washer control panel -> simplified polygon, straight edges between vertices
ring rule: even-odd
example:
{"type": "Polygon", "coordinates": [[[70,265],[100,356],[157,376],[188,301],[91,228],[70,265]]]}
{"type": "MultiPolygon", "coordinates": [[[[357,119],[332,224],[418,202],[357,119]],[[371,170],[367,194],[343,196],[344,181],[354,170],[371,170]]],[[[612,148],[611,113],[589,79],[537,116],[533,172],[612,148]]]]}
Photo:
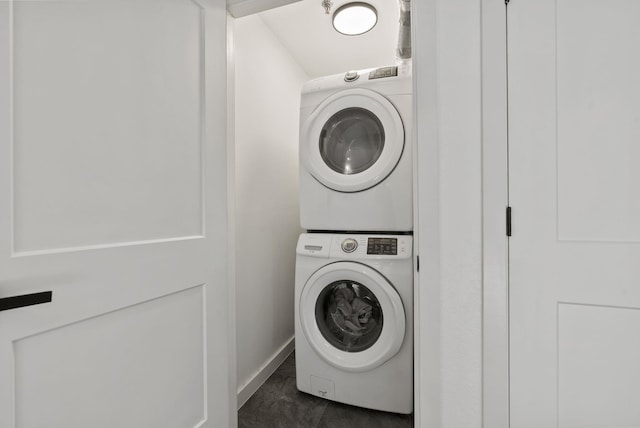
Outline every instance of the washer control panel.
{"type": "Polygon", "coordinates": [[[398,239],[394,237],[369,237],[367,241],[367,255],[398,255],[398,239]]]}
{"type": "Polygon", "coordinates": [[[296,253],[308,257],[333,258],[344,260],[373,260],[408,259],[412,257],[413,236],[409,235],[400,235],[380,234],[372,235],[352,233],[336,234],[314,233],[302,233],[299,238],[296,253]]]}
{"type": "Polygon", "coordinates": [[[379,234],[373,235],[362,234],[346,233],[344,234],[333,234],[332,239],[331,248],[329,252],[329,257],[348,259],[396,259],[411,258],[412,254],[412,235],[393,235],[379,234]]]}

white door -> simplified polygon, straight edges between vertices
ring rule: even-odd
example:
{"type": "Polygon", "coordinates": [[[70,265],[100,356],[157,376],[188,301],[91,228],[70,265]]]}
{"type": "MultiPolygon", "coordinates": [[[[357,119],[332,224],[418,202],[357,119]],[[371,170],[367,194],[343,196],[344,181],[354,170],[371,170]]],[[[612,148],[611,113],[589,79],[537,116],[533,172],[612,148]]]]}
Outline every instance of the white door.
{"type": "Polygon", "coordinates": [[[511,428],[640,427],[640,3],[636,0],[605,1],[601,0],[512,0],[508,5],[509,195],[513,213],[513,234],[510,240],[510,354],[511,428]]]}
{"type": "Polygon", "coordinates": [[[0,300],[5,309],[31,302],[29,298],[13,300],[9,297],[39,293],[51,302],[0,311],[0,428],[159,428],[226,427],[236,423],[231,418],[226,269],[225,34],[225,2],[213,0],[132,0],[24,1],[0,1],[0,300]]]}

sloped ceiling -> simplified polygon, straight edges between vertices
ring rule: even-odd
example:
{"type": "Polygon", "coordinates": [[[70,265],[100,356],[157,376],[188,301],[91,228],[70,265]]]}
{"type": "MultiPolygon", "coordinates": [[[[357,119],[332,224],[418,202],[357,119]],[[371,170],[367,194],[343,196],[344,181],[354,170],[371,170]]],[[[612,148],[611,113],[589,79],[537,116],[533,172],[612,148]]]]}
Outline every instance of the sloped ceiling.
{"type": "MultiPolygon", "coordinates": [[[[392,65],[396,62],[395,51],[397,43],[399,11],[397,0],[365,0],[378,10],[378,23],[370,32],[357,36],[349,36],[343,35],[334,30],[331,21],[331,15],[325,14],[320,0],[303,0],[298,2],[266,11],[258,14],[311,78],[367,68],[392,65]]],[[[333,0],[332,12],[350,0],[333,0]]]]}
{"type": "Polygon", "coordinates": [[[226,0],[227,10],[234,18],[238,18],[254,14],[277,7],[283,6],[300,0],[226,0]]]}

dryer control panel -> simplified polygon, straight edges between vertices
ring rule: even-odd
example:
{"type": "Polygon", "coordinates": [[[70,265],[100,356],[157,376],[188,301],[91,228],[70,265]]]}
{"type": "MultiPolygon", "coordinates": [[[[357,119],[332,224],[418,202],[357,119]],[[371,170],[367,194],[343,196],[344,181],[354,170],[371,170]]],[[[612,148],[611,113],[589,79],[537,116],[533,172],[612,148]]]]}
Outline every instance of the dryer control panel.
{"type": "Polygon", "coordinates": [[[394,77],[398,75],[398,66],[392,66],[390,67],[386,67],[378,68],[374,70],[369,73],[369,80],[376,79],[391,77],[394,77]]]}

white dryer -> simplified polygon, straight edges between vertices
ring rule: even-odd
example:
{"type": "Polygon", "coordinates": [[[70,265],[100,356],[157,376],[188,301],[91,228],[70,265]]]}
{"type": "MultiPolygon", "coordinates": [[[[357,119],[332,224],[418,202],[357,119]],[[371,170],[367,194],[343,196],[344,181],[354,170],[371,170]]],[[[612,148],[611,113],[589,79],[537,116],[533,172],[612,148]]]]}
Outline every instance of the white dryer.
{"type": "Polygon", "coordinates": [[[313,234],[301,234],[297,247],[295,290],[295,336],[297,388],[301,391],[320,397],[365,408],[407,414],[413,412],[413,292],[412,237],[407,235],[313,234]]]}
{"type": "Polygon", "coordinates": [[[410,64],[330,76],[310,81],[303,86],[301,100],[299,151],[300,159],[300,215],[302,228],[314,231],[407,231],[413,230],[412,201],[412,84],[410,64]]]}

